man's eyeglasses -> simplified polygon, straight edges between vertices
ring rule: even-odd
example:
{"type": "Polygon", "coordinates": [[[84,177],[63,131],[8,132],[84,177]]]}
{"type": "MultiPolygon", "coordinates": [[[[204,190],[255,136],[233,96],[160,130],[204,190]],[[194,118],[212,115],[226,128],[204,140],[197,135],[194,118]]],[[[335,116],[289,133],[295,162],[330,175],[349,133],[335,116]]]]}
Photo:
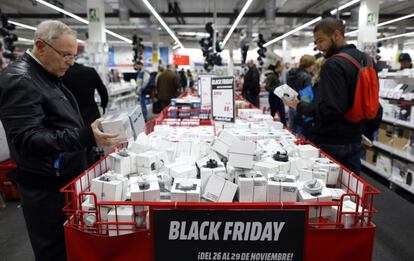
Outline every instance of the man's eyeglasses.
{"type": "Polygon", "coordinates": [[[67,61],[75,60],[77,59],[77,55],[68,54],[64,54],[64,53],[56,49],[50,44],[42,39],[40,39],[40,40],[52,49],[61,56],[64,60],[64,61],[68,62],[67,61]]]}

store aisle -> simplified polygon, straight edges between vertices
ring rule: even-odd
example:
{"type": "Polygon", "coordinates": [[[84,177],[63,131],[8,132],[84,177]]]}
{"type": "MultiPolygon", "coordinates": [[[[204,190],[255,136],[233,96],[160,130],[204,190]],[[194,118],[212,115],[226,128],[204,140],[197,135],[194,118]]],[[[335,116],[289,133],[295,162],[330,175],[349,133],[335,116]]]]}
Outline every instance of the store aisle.
{"type": "MultiPolygon", "coordinates": [[[[395,192],[389,190],[386,182],[374,174],[369,173],[363,174],[363,178],[376,187],[381,190],[382,194],[377,197],[375,201],[375,207],[379,210],[373,219],[377,226],[374,253],[374,261],[407,261],[414,260],[414,249],[412,241],[414,237],[414,196],[400,189],[395,192]]],[[[7,207],[0,210],[0,260],[5,261],[11,261],[22,260],[29,261],[34,260],[33,254],[25,227],[22,211],[17,202],[7,202],[7,207]]]]}

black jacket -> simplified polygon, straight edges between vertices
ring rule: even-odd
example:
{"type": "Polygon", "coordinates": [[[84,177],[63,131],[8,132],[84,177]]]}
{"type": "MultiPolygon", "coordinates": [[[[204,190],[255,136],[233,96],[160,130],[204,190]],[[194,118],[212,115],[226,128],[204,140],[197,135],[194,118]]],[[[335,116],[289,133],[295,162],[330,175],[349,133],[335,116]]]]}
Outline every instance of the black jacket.
{"type": "Polygon", "coordinates": [[[242,94],[245,95],[258,95],[260,92],[260,74],[255,65],[254,67],[250,68],[244,77],[244,84],[242,90],[242,94]]]}
{"type": "Polygon", "coordinates": [[[76,63],[68,69],[63,78],[63,82],[66,87],[71,91],[75,98],[77,102],[83,119],[85,124],[89,125],[95,121],[96,119],[100,117],[100,113],[95,101],[95,89],[97,90],[100,96],[101,100],[100,104],[104,111],[108,103],[108,94],[107,90],[100,77],[94,68],[89,67],[76,63]]]}
{"type": "Polygon", "coordinates": [[[275,71],[268,70],[264,73],[266,77],[266,90],[271,93],[273,93],[276,87],[278,87],[281,85],[278,74],[277,75],[275,71]]]}
{"type": "Polygon", "coordinates": [[[25,53],[3,71],[0,76],[0,118],[5,128],[12,159],[16,161],[19,172],[18,180],[21,184],[45,190],[56,191],[80,173],[87,167],[86,148],[95,145],[93,133],[90,126],[85,127],[75,99],[68,89],[61,83],[60,79],[52,75],[29,55],[25,53]],[[59,164],[55,165],[59,161],[61,167],[57,170],[59,164]]]}
{"type": "Polygon", "coordinates": [[[288,72],[287,77],[287,84],[298,92],[300,90],[307,86],[311,85],[312,83],[312,76],[306,70],[299,68],[293,68],[288,72]]]}
{"type": "MultiPolygon", "coordinates": [[[[310,116],[314,116],[313,137],[313,141],[317,144],[346,144],[360,142],[362,133],[363,123],[354,124],[344,119],[344,115],[352,107],[355,94],[358,73],[358,69],[350,62],[344,58],[332,56],[326,60],[321,69],[319,86],[315,98],[313,111],[308,111],[309,107],[305,108],[305,104],[299,103],[297,109],[298,113],[304,114],[310,116]]],[[[346,45],[337,49],[335,53],[343,52],[350,55],[362,64],[366,64],[366,56],[353,45],[346,45]]]]}

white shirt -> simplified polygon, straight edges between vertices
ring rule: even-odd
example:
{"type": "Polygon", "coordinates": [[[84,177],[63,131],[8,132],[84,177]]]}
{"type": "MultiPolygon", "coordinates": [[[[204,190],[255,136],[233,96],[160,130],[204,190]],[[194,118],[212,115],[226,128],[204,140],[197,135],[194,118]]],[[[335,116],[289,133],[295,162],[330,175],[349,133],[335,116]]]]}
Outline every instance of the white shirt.
{"type": "Polygon", "coordinates": [[[34,56],[32,52],[29,50],[31,49],[27,49],[26,52],[28,54],[38,63],[44,68],[46,69],[44,65],[39,61],[41,60],[38,60],[38,58],[34,56]]]}

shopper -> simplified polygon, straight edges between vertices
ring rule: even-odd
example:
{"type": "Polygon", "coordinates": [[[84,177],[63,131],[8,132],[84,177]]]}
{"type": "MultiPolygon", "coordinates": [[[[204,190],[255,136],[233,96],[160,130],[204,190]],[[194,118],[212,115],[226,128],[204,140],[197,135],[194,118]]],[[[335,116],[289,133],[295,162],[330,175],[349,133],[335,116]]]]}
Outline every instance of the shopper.
{"type": "Polygon", "coordinates": [[[85,125],[91,125],[94,121],[100,117],[100,113],[97,105],[95,101],[95,91],[96,89],[100,97],[100,105],[104,114],[108,103],[108,92],[99,75],[94,68],[85,66],[76,62],[66,71],[66,72],[63,78],[63,82],[66,87],[71,91],[78,104],[80,112],[82,116],[85,125]]]}
{"type": "Polygon", "coordinates": [[[242,96],[248,101],[257,107],[259,107],[259,103],[260,83],[260,74],[253,60],[249,60],[247,63],[248,70],[244,78],[244,82],[242,92],[242,96]]]}
{"type": "MultiPolygon", "coordinates": [[[[288,72],[287,77],[287,84],[293,88],[299,93],[306,88],[311,88],[312,84],[312,74],[310,74],[314,71],[315,63],[315,57],[310,55],[303,55],[300,59],[298,68],[293,68],[288,72]]],[[[304,120],[302,114],[298,113],[293,109],[289,107],[289,128],[298,134],[303,135],[303,130],[304,120]]]]}
{"type": "Polygon", "coordinates": [[[401,53],[399,56],[400,70],[408,69],[412,69],[413,67],[411,58],[409,54],[407,53],[401,53]]]}
{"type": "Polygon", "coordinates": [[[60,21],[47,20],[39,24],[36,30],[33,49],[27,51],[13,63],[6,68],[0,76],[0,117],[5,129],[12,159],[17,163],[19,188],[24,215],[30,240],[37,260],[66,260],[63,224],[67,218],[62,211],[65,201],[63,194],[59,193],[59,189],[87,168],[86,148],[94,146],[100,147],[111,146],[117,143],[116,134],[105,134],[98,129],[101,119],[96,120],[89,126],[84,125],[76,100],[71,93],[62,83],[60,79],[74,62],[77,50],[76,33],[60,21]]]}
{"type": "Polygon", "coordinates": [[[168,66],[166,70],[161,73],[157,78],[157,85],[158,101],[160,105],[161,110],[170,104],[170,100],[178,96],[178,94],[180,87],[180,81],[178,76],[176,73],[176,68],[174,64],[173,64],[169,66],[168,66]]]}
{"type": "Polygon", "coordinates": [[[143,90],[147,85],[149,81],[150,75],[148,71],[144,69],[144,66],[142,62],[138,61],[136,64],[135,68],[137,71],[137,85],[136,94],[138,95],[140,104],[141,106],[141,110],[143,114],[145,121],[147,120],[148,111],[147,108],[147,93],[143,90]]]}
{"type": "Polygon", "coordinates": [[[186,89],[188,85],[187,83],[187,79],[186,74],[183,68],[179,71],[178,75],[179,75],[181,89],[180,92],[185,92],[186,89]]]}
{"type": "MultiPolygon", "coordinates": [[[[327,59],[321,68],[320,81],[317,93],[315,97],[315,111],[313,132],[312,136],[315,144],[349,169],[356,173],[360,173],[360,161],[361,139],[363,127],[363,123],[352,123],[344,119],[344,115],[353,105],[359,70],[349,61],[341,57],[332,56],[339,53],[344,53],[349,55],[363,64],[367,64],[366,55],[361,52],[352,44],[347,44],[344,35],[345,27],[341,21],[332,17],[328,17],[319,22],[314,29],[314,39],[317,47],[327,59]]],[[[291,101],[283,100],[287,105],[297,109],[298,113],[304,113],[303,108],[303,103],[296,99],[291,101]]]]}
{"type": "Polygon", "coordinates": [[[187,69],[187,74],[188,86],[189,88],[193,88],[194,86],[194,79],[192,74],[190,70],[191,69],[187,69]]]}
{"type": "Polygon", "coordinates": [[[276,66],[272,65],[269,65],[269,66],[265,72],[266,80],[266,89],[269,93],[269,99],[268,97],[271,114],[271,116],[274,118],[277,112],[281,121],[285,126],[286,124],[285,110],[283,102],[278,96],[277,97],[274,93],[275,88],[281,85],[280,82],[279,77],[279,73],[282,71],[283,67],[281,61],[277,61],[276,66]]]}

